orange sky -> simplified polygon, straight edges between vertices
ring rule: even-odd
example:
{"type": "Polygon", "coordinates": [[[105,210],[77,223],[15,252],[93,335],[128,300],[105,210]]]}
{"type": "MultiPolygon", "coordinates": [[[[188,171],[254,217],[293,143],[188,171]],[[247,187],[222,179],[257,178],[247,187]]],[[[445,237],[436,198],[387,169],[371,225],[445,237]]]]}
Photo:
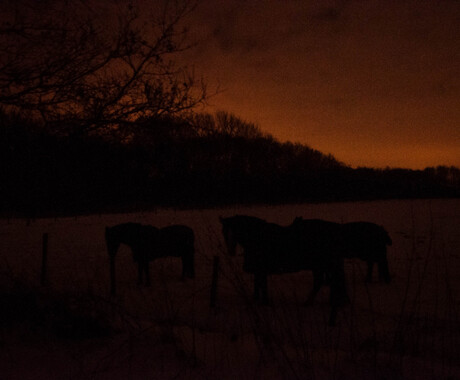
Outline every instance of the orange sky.
{"type": "Polygon", "coordinates": [[[229,0],[202,0],[193,16],[190,36],[200,42],[190,55],[197,72],[204,74],[211,89],[218,82],[223,92],[211,100],[207,112],[222,109],[259,124],[261,128],[283,141],[287,140],[304,143],[325,153],[331,153],[338,159],[353,166],[424,168],[428,166],[460,164],[460,1],[392,1],[388,0],[348,1],[269,0],[257,1],[229,0]]]}

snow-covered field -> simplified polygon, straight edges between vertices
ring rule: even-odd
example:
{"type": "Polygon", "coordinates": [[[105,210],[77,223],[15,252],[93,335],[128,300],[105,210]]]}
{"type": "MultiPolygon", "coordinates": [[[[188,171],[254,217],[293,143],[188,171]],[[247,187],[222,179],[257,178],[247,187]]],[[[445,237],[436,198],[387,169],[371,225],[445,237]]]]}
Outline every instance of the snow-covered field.
{"type": "Polygon", "coordinates": [[[460,379],[460,200],[437,200],[389,201],[242,207],[204,210],[182,210],[160,209],[154,212],[39,219],[29,223],[24,219],[0,220],[0,294],[4,316],[16,295],[22,304],[15,310],[17,321],[2,319],[0,342],[0,379],[95,379],[226,378],[401,379],[460,379]],[[286,226],[297,216],[344,222],[363,220],[381,224],[387,229],[393,241],[387,252],[392,280],[389,285],[376,281],[366,285],[364,263],[351,260],[346,263],[347,282],[351,303],[339,312],[337,327],[328,327],[328,288],[321,291],[314,306],[301,306],[313,284],[310,271],[269,277],[270,306],[257,306],[252,301],[252,277],[242,272],[242,256],[228,257],[224,255],[219,216],[230,216],[238,213],[257,216],[286,226]],[[151,263],[152,284],[149,288],[137,286],[137,271],[128,247],[121,247],[117,256],[117,297],[109,297],[109,270],[104,238],[104,227],[131,221],[162,227],[173,224],[186,224],[194,229],[196,240],[196,279],[180,281],[181,265],[177,258],[160,259],[151,263]],[[81,325],[80,315],[112,330],[107,334],[90,334],[84,339],[72,330],[87,332],[81,325]],[[47,286],[40,287],[42,233],[49,233],[47,286]],[[209,307],[213,260],[214,255],[220,257],[216,308],[209,307]],[[35,306],[27,309],[24,299],[31,299],[35,306]],[[38,311],[41,317],[21,315],[38,311]]]}

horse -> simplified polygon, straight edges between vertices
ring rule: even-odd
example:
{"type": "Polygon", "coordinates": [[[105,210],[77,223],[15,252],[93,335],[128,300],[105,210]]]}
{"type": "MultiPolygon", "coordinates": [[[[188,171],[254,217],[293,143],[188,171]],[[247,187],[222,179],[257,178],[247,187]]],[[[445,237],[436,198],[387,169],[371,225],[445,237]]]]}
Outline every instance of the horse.
{"type": "Polygon", "coordinates": [[[387,283],[391,282],[388,265],[387,254],[387,245],[391,245],[392,241],[388,233],[382,226],[369,222],[353,222],[341,224],[327,221],[321,221],[317,219],[304,219],[300,217],[296,217],[293,222],[293,225],[299,225],[310,226],[306,229],[311,231],[311,225],[314,224],[318,226],[335,224],[339,232],[337,242],[340,246],[339,251],[344,258],[359,258],[367,263],[367,267],[366,282],[372,282],[373,265],[377,262],[379,273],[379,277],[387,283]]]}
{"type": "Polygon", "coordinates": [[[329,325],[334,325],[338,308],[348,297],[346,293],[343,259],[336,251],[336,232],[331,230],[331,237],[324,234],[320,235],[312,233],[309,240],[305,230],[305,226],[300,224],[288,226],[282,226],[251,216],[238,215],[226,218],[219,217],[222,225],[222,232],[227,248],[227,255],[236,256],[236,246],[240,245],[243,249],[244,260],[243,269],[246,273],[254,274],[254,298],[268,305],[267,275],[274,274],[294,273],[303,270],[312,270],[314,279],[314,287],[305,303],[311,303],[322,286],[325,271],[330,274],[332,280],[330,294],[331,311],[329,321],[329,325]]]}
{"type": "Polygon", "coordinates": [[[111,294],[115,295],[116,291],[115,278],[115,257],[120,245],[125,244],[131,248],[133,256],[133,260],[138,266],[138,283],[142,285],[145,274],[145,284],[150,286],[149,263],[155,259],[171,256],[182,258],[182,279],[194,277],[194,234],[192,229],[183,225],[174,225],[165,227],[160,229],[150,225],[144,225],[137,223],[124,223],[105,228],[105,238],[110,261],[111,294]]]}
{"type": "Polygon", "coordinates": [[[366,282],[372,282],[373,266],[377,263],[380,280],[384,280],[386,283],[390,283],[391,279],[389,271],[387,255],[387,245],[390,246],[392,241],[387,231],[382,226],[369,222],[351,222],[342,225],[342,239],[344,246],[344,258],[359,258],[367,263],[367,267],[366,282]]]}

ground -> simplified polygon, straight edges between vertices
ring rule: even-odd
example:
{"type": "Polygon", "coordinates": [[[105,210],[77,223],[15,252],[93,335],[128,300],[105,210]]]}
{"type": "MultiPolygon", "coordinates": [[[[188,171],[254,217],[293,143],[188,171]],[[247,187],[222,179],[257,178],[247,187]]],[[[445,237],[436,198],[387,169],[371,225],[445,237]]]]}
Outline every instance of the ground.
{"type": "Polygon", "coordinates": [[[160,209],[153,212],[26,220],[22,219],[0,220],[0,300],[1,304],[0,371],[3,379],[51,379],[234,378],[403,379],[460,379],[460,313],[460,200],[440,200],[387,201],[242,207],[204,210],[184,210],[160,209]],[[314,306],[301,306],[312,285],[311,272],[271,276],[269,280],[270,306],[260,306],[252,303],[252,276],[242,273],[242,256],[230,257],[225,255],[218,216],[230,216],[238,213],[258,216],[280,224],[289,224],[295,217],[318,218],[340,222],[369,221],[384,225],[394,242],[387,251],[392,281],[389,285],[376,281],[370,284],[364,282],[366,264],[352,260],[346,262],[347,284],[351,302],[339,312],[337,327],[328,327],[328,289],[322,289],[314,306]],[[196,279],[180,281],[181,263],[176,258],[160,259],[151,264],[152,285],[148,288],[136,285],[137,273],[128,247],[121,247],[117,257],[118,293],[116,297],[109,296],[109,265],[104,238],[104,227],[128,221],[150,224],[160,227],[173,224],[186,224],[194,229],[196,237],[196,279]],[[210,291],[214,255],[220,258],[216,307],[210,307],[210,291]],[[40,286],[43,232],[49,235],[46,285],[40,286]]]}

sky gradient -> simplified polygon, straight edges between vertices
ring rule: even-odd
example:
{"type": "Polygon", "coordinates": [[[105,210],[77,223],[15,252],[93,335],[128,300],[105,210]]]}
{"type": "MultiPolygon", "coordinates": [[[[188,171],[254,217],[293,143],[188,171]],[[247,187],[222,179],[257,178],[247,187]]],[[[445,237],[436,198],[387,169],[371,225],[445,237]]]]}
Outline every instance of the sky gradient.
{"type": "Polygon", "coordinates": [[[439,165],[460,165],[460,1],[453,0],[437,1],[334,1],[266,0],[262,1],[214,0],[201,2],[193,15],[190,37],[199,43],[189,54],[196,70],[204,75],[210,88],[218,83],[222,92],[211,99],[207,111],[226,110],[256,124],[280,140],[304,143],[325,153],[331,153],[342,162],[354,166],[421,168],[439,165]]]}

